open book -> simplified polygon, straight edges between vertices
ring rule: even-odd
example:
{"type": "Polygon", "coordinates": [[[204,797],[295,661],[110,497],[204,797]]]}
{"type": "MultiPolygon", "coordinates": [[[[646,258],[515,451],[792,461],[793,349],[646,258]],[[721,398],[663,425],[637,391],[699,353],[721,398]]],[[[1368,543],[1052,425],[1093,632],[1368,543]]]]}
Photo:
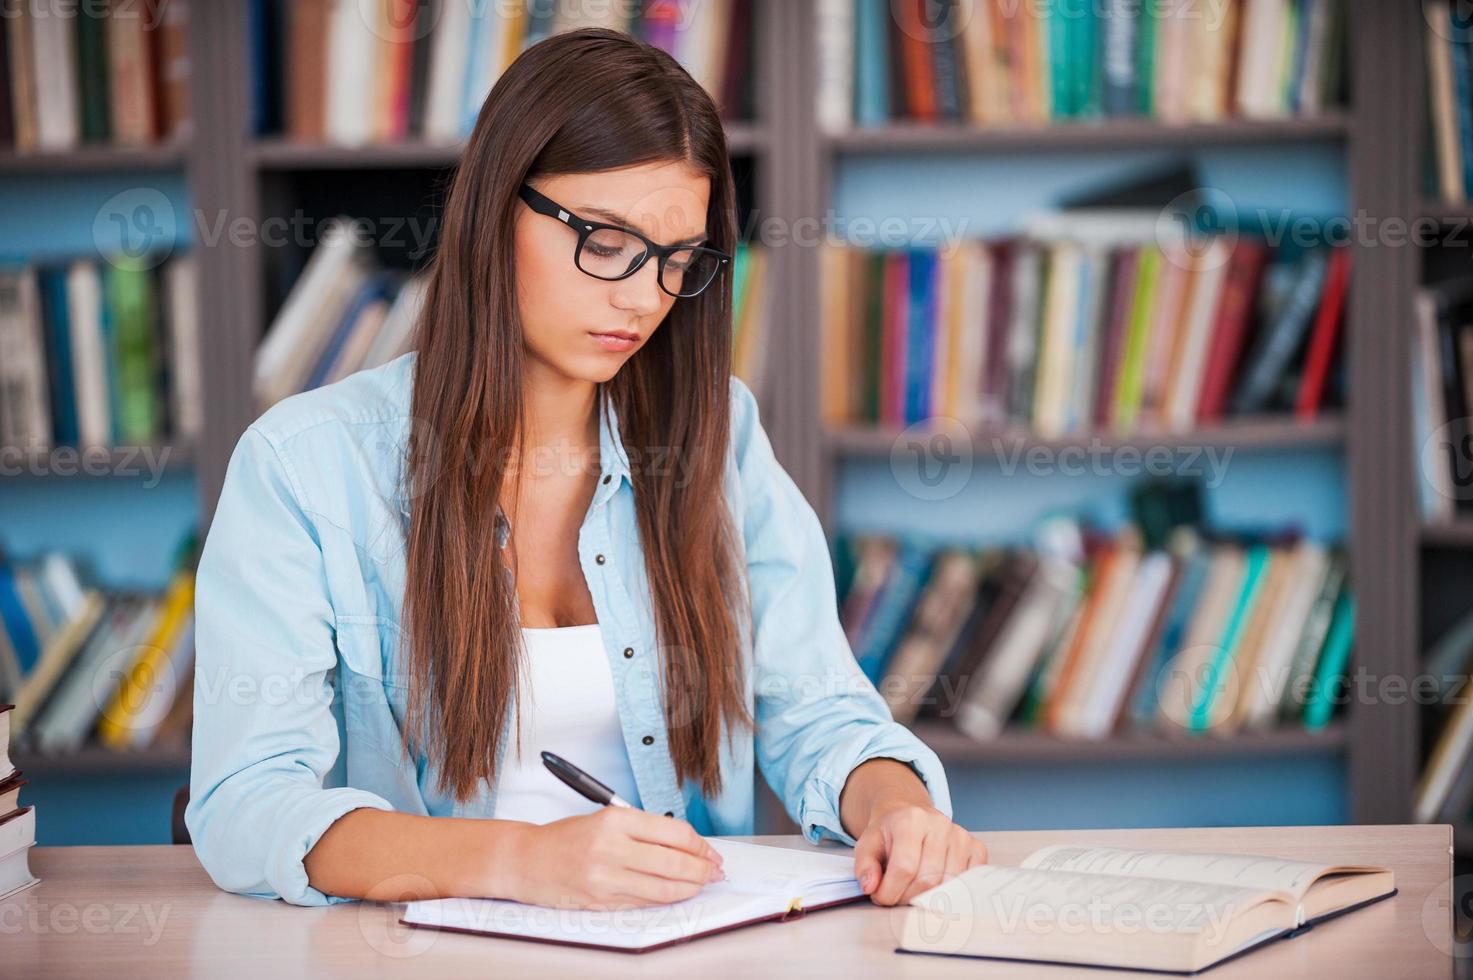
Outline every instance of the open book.
{"type": "Polygon", "coordinates": [[[726,880],[706,885],[698,895],[677,903],[633,909],[603,910],[558,909],[496,899],[452,898],[411,901],[400,921],[410,925],[632,952],[643,952],[752,923],[781,919],[866,897],[853,874],[853,857],[850,853],[826,854],[710,838],[709,843],[722,854],[726,880]]]}
{"type": "Polygon", "coordinates": [[[1116,848],[1055,845],[1033,852],[1020,867],[977,866],[912,899],[904,920],[899,948],[907,951],[1193,973],[1280,936],[1396,893],[1392,871],[1374,867],[1325,865],[1258,856],[1141,851],[1116,848]]]}

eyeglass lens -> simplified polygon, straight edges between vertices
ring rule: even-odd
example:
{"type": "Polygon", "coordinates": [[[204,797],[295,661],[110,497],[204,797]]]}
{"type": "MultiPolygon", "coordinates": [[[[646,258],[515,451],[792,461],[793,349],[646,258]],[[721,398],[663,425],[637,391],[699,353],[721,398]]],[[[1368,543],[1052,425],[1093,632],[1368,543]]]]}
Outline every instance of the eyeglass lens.
{"type": "MultiPolygon", "coordinates": [[[[599,278],[611,280],[623,277],[644,258],[646,246],[639,238],[617,229],[600,228],[589,234],[576,258],[580,270],[599,278]]],[[[685,248],[669,254],[662,271],[661,285],[670,293],[678,295],[694,295],[706,287],[719,270],[720,260],[714,253],[697,248],[685,248]]]]}

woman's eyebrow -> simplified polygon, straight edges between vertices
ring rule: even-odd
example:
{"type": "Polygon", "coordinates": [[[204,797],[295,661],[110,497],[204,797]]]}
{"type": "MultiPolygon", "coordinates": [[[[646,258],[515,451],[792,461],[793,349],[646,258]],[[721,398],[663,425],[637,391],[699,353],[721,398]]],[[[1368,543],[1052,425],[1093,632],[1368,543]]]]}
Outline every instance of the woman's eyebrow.
{"type": "MultiPolygon", "coordinates": [[[[608,210],[596,206],[584,205],[574,205],[574,209],[580,214],[600,219],[601,221],[626,227],[630,227],[623,217],[608,210]]],[[[695,245],[706,239],[707,236],[705,232],[678,240],[668,244],[683,245],[695,245]]],[[[644,229],[634,229],[639,230],[642,234],[644,229]]]]}

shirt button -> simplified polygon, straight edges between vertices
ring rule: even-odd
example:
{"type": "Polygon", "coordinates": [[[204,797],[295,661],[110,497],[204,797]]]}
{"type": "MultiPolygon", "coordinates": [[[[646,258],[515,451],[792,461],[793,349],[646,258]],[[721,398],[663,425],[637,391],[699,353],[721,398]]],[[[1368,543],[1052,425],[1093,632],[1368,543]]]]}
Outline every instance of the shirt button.
{"type": "Polygon", "coordinates": [[[626,659],[634,657],[634,652],[633,648],[624,648],[623,654],[626,659]]]}
{"type": "Polygon", "coordinates": [[[673,817],[674,815],[673,811],[665,811],[664,815],[668,817],[673,817]]]}
{"type": "Polygon", "coordinates": [[[611,475],[607,474],[602,477],[602,483],[606,485],[610,483],[611,479],[611,475]]]}
{"type": "Polygon", "coordinates": [[[597,564],[601,565],[605,564],[605,556],[601,553],[596,555],[595,560],[597,564]]]}
{"type": "Polygon", "coordinates": [[[654,739],[652,735],[647,735],[642,738],[642,743],[647,746],[654,744],[654,739]]]}

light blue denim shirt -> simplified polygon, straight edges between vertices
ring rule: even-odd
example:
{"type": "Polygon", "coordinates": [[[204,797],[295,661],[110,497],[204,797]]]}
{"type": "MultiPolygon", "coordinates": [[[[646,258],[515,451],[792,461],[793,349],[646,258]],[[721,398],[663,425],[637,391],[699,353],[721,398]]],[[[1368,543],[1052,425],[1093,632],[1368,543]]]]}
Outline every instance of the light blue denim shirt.
{"type": "MultiPolygon", "coordinates": [[[[424,756],[412,761],[399,748],[408,690],[398,640],[406,568],[403,530],[412,503],[401,491],[415,354],[278,403],[251,425],[234,450],[198,569],[191,794],[185,817],[199,860],[221,889],[309,906],[346,901],[309,886],[302,859],[333,821],[354,808],[371,807],[418,814],[494,818],[495,788],[482,779],[477,795],[461,803],[435,789],[437,773],[424,756]]],[[[868,758],[889,757],[911,764],[941,811],[952,814],[946,778],[937,756],[891,716],[882,698],[858,668],[838,620],[831,562],[819,520],[773,454],[749,388],[733,378],[726,492],[743,548],[753,615],[747,699],[756,730],[722,744],[723,791],[713,799],[677,780],[665,729],[654,618],[636,521],[630,468],[611,403],[600,406],[600,477],[579,532],[578,553],[607,651],[624,741],[643,809],[683,818],[707,836],[752,833],[756,765],[810,842],[830,838],[853,844],[839,820],[839,795],[851,770],[868,758]]]]}

